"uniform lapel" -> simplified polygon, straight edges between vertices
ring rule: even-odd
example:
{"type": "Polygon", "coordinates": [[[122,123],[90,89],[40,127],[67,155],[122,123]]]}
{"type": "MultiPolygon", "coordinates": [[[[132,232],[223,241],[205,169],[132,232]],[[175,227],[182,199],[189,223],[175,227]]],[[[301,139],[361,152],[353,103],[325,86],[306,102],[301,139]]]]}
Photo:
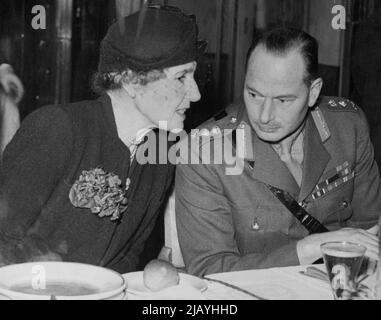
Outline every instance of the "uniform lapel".
{"type": "Polygon", "coordinates": [[[303,201],[307,197],[308,197],[318,182],[330,159],[330,155],[327,151],[322,141],[322,138],[311,116],[309,116],[307,120],[304,147],[303,175],[302,179],[301,190],[299,196],[299,201],[303,201]]]}
{"type": "Polygon", "coordinates": [[[271,145],[259,139],[257,135],[253,132],[253,146],[254,162],[253,176],[255,179],[289,192],[292,195],[296,197],[299,193],[299,187],[296,182],[292,175],[288,169],[285,165],[280,159],[271,145]]]}
{"type": "Polygon", "coordinates": [[[253,178],[265,183],[279,188],[288,192],[295,197],[299,194],[300,188],[292,175],[270,144],[263,141],[258,137],[252,128],[249,121],[245,107],[242,105],[237,115],[238,123],[240,124],[244,123],[245,133],[245,167],[250,170],[253,178]]]}

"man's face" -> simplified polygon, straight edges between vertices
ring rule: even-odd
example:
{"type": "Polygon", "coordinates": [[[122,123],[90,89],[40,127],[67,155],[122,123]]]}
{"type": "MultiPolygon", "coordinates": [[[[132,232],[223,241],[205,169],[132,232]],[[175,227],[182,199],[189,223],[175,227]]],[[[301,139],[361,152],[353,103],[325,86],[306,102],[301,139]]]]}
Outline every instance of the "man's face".
{"type": "Polygon", "coordinates": [[[194,79],[194,73],[196,69],[196,62],[189,63],[168,68],[164,70],[166,77],[142,86],[137,90],[136,105],[140,111],[154,126],[159,127],[159,122],[165,122],[168,130],[179,129],[183,129],[186,110],[190,108],[190,103],[198,101],[201,96],[197,85],[194,79]]]}
{"type": "Polygon", "coordinates": [[[300,127],[304,120],[310,103],[313,105],[314,101],[309,101],[309,88],[304,81],[305,77],[305,63],[298,49],[293,49],[284,56],[280,56],[267,52],[264,47],[259,46],[252,53],[248,63],[245,82],[244,93],[244,99],[249,119],[254,130],[261,139],[270,142],[279,142],[292,134],[300,127]]]}

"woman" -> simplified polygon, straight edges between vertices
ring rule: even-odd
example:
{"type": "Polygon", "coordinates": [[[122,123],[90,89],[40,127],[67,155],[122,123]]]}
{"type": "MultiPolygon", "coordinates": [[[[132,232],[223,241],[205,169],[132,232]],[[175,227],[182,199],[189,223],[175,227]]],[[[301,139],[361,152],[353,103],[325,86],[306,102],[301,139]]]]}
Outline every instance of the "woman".
{"type": "Polygon", "coordinates": [[[14,73],[13,68],[9,64],[3,63],[0,52],[0,113],[1,119],[0,130],[0,156],[1,156],[6,146],[12,138],[20,125],[20,119],[18,107],[18,104],[22,98],[24,92],[22,83],[14,73]]]}
{"type": "MultiPolygon", "coordinates": [[[[137,13],[127,17],[111,26],[101,45],[101,52],[98,70],[94,80],[94,87],[104,94],[97,100],[41,108],[26,119],[5,152],[3,160],[0,219],[1,251],[3,264],[32,260],[61,258],[65,261],[74,261],[104,266],[123,273],[136,270],[139,256],[152,229],[172,181],[174,168],[171,164],[139,164],[136,160],[137,146],[144,135],[161,132],[158,128],[160,123],[166,123],[166,130],[182,128],[186,110],[192,102],[201,98],[193,76],[197,57],[205,50],[205,45],[197,39],[198,30],[193,17],[186,16],[177,8],[150,6],[137,13]]],[[[156,144],[156,139],[148,139],[149,143],[156,144]]]]}

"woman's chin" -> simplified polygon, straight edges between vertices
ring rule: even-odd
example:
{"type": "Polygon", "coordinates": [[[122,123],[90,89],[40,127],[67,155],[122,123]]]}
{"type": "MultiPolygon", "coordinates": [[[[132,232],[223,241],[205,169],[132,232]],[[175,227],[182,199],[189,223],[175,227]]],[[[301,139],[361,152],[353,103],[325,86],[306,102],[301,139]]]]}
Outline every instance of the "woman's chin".
{"type": "Polygon", "coordinates": [[[168,127],[168,131],[175,132],[179,132],[183,130],[184,128],[184,121],[175,121],[177,122],[169,123],[168,127]]]}

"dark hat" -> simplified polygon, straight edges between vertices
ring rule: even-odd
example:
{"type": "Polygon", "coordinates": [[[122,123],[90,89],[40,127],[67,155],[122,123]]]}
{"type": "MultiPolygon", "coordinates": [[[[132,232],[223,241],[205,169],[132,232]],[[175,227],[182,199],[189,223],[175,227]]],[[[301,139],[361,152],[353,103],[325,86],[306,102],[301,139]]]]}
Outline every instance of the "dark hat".
{"type": "Polygon", "coordinates": [[[206,50],[206,41],[200,41],[198,38],[198,28],[193,15],[186,15],[179,9],[175,7],[165,6],[144,6],[142,10],[119,20],[110,27],[106,36],[101,43],[100,59],[98,69],[99,72],[111,72],[122,71],[128,68],[135,71],[147,71],[155,69],[160,69],[183,64],[190,62],[198,58],[206,50]]]}

